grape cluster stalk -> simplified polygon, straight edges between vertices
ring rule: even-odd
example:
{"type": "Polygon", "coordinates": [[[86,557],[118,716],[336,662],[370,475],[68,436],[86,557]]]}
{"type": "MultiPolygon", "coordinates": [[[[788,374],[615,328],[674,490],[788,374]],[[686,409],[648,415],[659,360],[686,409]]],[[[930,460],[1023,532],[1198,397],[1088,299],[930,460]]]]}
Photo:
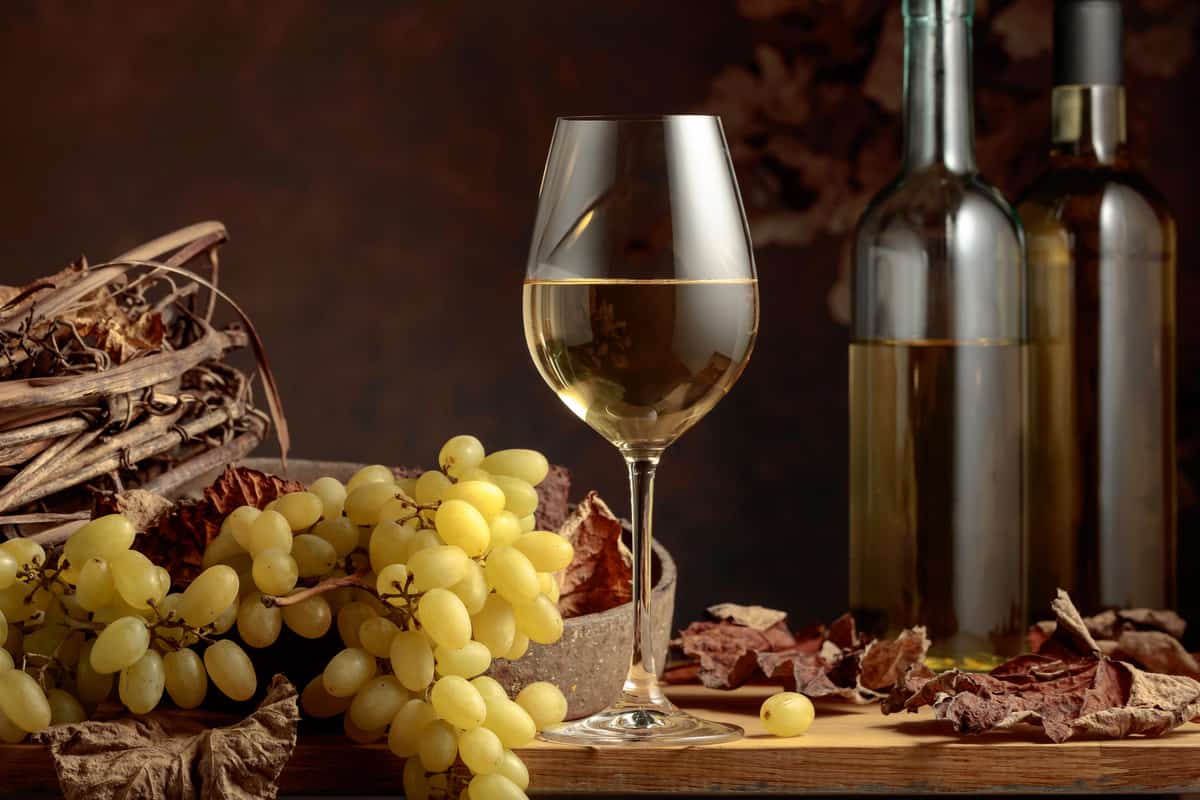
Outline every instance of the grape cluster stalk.
{"type": "Polygon", "coordinates": [[[305,639],[320,639],[335,629],[344,646],[301,692],[301,707],[310,717],[342,717],[345,732],[355,743],[385,741],[395,755],[406,760],[402,778],[406,797],[508,800],[525,797],[530,774],[514,751],[566,717],[568,703],[559,688],[545,681],[526,686],[514,697],[486,673],[494,658],[518,659],[532,643],[551,644],[562,636],[556,573],[571,563],[574,548],[557,533],[534,530],[538,485],[549,471],[546,457],[533,450],[502,450],[488,454],[475,436],[451,438],[439,451],[439,469],[401,480],[382,464],[362,468],[345,484],[329,476],[316,480],[305,490],[282,495],[262,509],[245,505],[229,513],[204,555],[204,570],[183,592],[172,592],[170,574],[131,547],[137,532],[119,513],[94,519],[49,553],[29,538],[0,543],[0,740],[15,743],[50,725],[82,721],[114,692],[132,714],[147,714],[167,698],[184,710],[201,706],[211,685],[232,700],[248,701],[259,688],[253,661],[242,644],[223,636],[233,630],[250,650],[273,646],[284,626],[305,639]]]}

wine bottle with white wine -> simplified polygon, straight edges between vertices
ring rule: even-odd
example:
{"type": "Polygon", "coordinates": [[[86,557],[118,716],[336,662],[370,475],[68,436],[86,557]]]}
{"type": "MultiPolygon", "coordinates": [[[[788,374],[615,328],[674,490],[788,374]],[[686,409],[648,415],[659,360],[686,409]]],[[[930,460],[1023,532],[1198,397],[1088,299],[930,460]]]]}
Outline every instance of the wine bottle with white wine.
{"type": "Polygon", "coordinates": [[[903,627],[924,623],[934,644],[931,654],[966,668],[984,668],[1019,649],[1023,623],[1024,451],[1023,428],[1023,363],[1025,347],[1023,235],[1018,220],[999,192],[981,178],[975,162],[971,70],[972,0],[905,0],[904,159],[900,175],[874,199],[858,223],[852,274],[852,337],[850,347],[850,603],[862,628],[879,635],[894,634],[903,627]]]}
{"type": "Polygon", "coordinates": [[[1119,0],[1058,0],[1055,7],[1055,85],[1052,96],[1052,142],[1049,171],[1032,185],[1018,207],[1028,230],[1030,325],[1030,609],[1036,618],[1048,618],[1046,606],[1057,586],[1068,590],[1084,614],[1104,607],[1169,607],[1175,599],[1175,224],[1160,194],[1132,168],[1126,137],[1125,96],[1122,81],[1122,12],[1119,0]]]}

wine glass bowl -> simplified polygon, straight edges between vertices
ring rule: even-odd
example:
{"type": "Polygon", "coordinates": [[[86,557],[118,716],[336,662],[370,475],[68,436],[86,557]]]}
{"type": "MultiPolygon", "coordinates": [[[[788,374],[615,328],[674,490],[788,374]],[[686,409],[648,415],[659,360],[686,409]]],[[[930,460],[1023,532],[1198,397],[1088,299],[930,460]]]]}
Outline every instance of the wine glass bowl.
{"type": "Polygon", "coordinates": [[[593,745],[638,743],[681,745],[727,741],[741,736],[740,729],[695,718],[671,706],[656,683],[654,657],[642,644],[649,641],[651,509],[654,473],[664,449],[714,407],[742,373],[753,348],[758,322],[758,288],[749,234],[720,121],[707,115],[615,118],[561,118],[557,122],[543,178],[523,293],[525,335],[535,366],[567,407],[622,452],[630,474],[633,535],[634,651],[630,673],[618,702],[603,712],[544,733],[544,739],[593,745]]]}

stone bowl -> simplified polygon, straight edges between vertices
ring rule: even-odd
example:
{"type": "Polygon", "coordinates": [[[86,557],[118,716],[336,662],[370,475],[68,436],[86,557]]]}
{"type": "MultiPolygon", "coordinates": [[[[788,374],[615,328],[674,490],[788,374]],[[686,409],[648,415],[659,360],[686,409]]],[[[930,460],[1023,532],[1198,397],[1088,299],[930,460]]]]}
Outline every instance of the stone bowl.
{"type": "MultiPolygon", "coordinates": [[[[560,687],[568,700],[568,719],[590,715],[604,708],[618,697],[630,663],[633,633],[633,608],[630,602],[603,612],[589,614],[565,620],[562,640],[552,645],[531,644],[527,654],[517,661],[497,659],[489,673],[513,694],[532,682],[548,681],[560,687]]],[[[652,563],[653,595],[653,654],[660,674],[666,662],[674,610],[677,570],[671,554],[655,541],[652,563]]],[[[345,481],[364,465],[348,462],[289,459],[287,477],[308,483],[325,474],[345,481]]],[[[179,496],[197,495],[219,475],[219,469],[196,478],[180,489],[179,496]]],[[[275,458],[249,458],[239,463],[251,468],[282,475],[280,461],[275,458]]]]}

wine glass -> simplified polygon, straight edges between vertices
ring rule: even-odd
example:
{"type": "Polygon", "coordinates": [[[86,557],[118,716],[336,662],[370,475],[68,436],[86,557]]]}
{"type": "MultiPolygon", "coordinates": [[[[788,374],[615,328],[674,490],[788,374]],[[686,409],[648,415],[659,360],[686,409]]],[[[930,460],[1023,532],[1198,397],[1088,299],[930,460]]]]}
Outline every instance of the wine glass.
{"type": "Polygon", "coordinates": [[[544,173],[523,292],[524,323],[528,347],[539,372],[568,408],[616,447],[626,461],[631,485],[634,634],[632,664],[618,701],[593,716],[556,727],[542,734],[549,741],[589,745],[629,744],[684,745],[713,743],[741,738],[742,729],[694,717],[674,707],[657,684],[651,620],[651,529],[653,480],[663,450],[714,407],[739,377],[749,358],[758,328],[758,289],[751,242],[720,119],[709,115],[669,115],[648,117],[566,117],[557,120],[544,173]]]}

